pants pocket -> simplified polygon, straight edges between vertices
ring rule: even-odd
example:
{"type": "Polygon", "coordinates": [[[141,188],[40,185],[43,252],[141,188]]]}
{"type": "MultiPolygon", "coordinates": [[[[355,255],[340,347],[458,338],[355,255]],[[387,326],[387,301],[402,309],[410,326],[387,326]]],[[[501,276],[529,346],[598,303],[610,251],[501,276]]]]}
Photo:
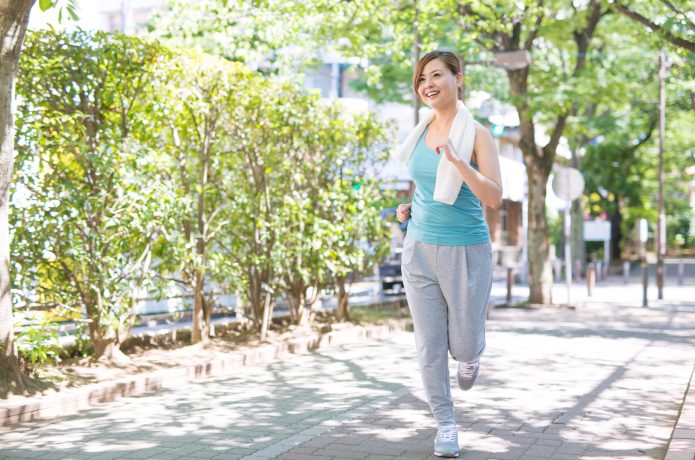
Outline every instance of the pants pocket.
{"type": "Polygon", "coordinates": [[[404,241],[401,256],[401,263],[402,267],[410,265],[412,261],[415,247],[415,242],[413,239],[405,237],[404,241]]]}

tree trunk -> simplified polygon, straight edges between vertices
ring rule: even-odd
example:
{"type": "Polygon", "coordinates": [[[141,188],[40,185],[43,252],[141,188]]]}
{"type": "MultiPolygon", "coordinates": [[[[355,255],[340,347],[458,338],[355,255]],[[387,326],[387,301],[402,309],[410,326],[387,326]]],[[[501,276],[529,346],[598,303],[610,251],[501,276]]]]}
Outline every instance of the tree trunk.
{"type": "Polygon", "coordinates": [[[204,287],[203,276],[199,271],[196,275],[194,287],[194,302],[192,328],[192,343],[197,343],[203,341],[207,341],[209,332],[205,320],[203,289],[204,287]]]}
{"type": "Polygon", "coordinates": [[[622,260],[623,233],[622,235],[622,218],[619,198],[616,195],[615,200],[616,205],[615,212],[610,215],[609,219],[611,223],[611,260],[622,260]]]}
{"type": "Polygon", "coordinates": [[[110,363],[121,364],[126,364],[131,361],[129,357],[120,350],[120,344],[115,337],[107,338],[102,336],[98,339],[93,341],[93,346],[94,352],[93,359],[96,361],[109,361],[110,363]]]}
{"type": "Polygon", "coordinates": [[[267,333],[269,329],[270,323],[272,319],[272,309],[271,294],[268,292],[265,297],[263,308],[263,317],[261,325],[260,338],[261,341],[265,341],[267,337],[267,333]]]}
{"type": "Polygon", "coordinates": [[[204,328],[207,332],[204,334],[208,337],[214,337],[215,333],[211,318],[212,314],[213,301],[214,301],[212,294],[207,298],[203,295],[204,324],[205,324],[204,328]]]}
{"type": "Polygon", "coordinates": [[[18,62],[27,27],[30,12],[35,0],[0,0],[0,30],[2,34],[0,45],[0,387],[3,393],[10,391],[17,394],[24,390],[24,379],[20,370],[18,354],[15,349],[13,323],[11,293],[9,229],[8,215],[9,211],[9,196],[12,174],[14,143],[14,85],[18,62]]]}
{"type": "Polygon", "coordinates": [[[130,360],[119,348],[121,343],[118,339],[116,331],[109,331],[105,334],[101,328],[102,321],[99,315],[105,310],[100,293],[96,291],[96,296],[86,295],[82,297],[82,301],[85,307],[89,324],[89,334],[93,350],[92,360],[107,360],[120,364],[130,360]]]}
{"type": "Polygon", "coordinates": [[[301,292],[298,296],[298,299],[297,324],[305,326],[309,325],[310,321],[311,312],[310,308],[307,308],[306,293],[306,288],[307,287],[303,286],[301,292]]]}
{"type": "Polygon", "coordinates": [[[261,276],[256,267],[252,266],[248,268],[249,272],[249,279],[250,281],[248,291],[248,299],[251,304],[253,312],[254,323],[258,325],[262,323],[263,306],[262,291],[262,283],[261,276]]]}
{"type": "Polygon", "coordinates": [[[291,292],[288,293],[288,300],[290,300],[290,305],[294,307],[294,317],[291,319],[298,325],[309,325],[309,317],[311,312],[307,307],[306,291],[308,289],[303,280],[298,279],[292,287],[291,292]]]}
{"type": "Polygon", "coordinates": [[[521,136],[520,144],[527,170],[528,180],[528,221],[527,244],[530,295],[529,302],[533,304],[551,304],[552,270],[549,258],[549,243],[545,204],[546,196],[546,187],[554,156],[536,146],[535,135],[535,128],[530,109],[526,100],[527,94],[528,68],[506,72],[509,78],[512,96],[517,98],[516,107],[520,121],[519,127],[521,136]]]}
{"type": "Polygon", "coordinates": [[[545,204],[546,196],[546,186],[549,174],[527,157],[526,161],[529,180],[528,227],[529,287],[530,291],[529,302],[533,304],[552,304],[551,292],[552,286],[552,271],[549,259],[549,243],[545,204]]]}
{"type": "Polygon", "coordinates": [[[349,314],[348,310],[349,304],[348,302],[349,298],[346,288],[346,277],[342,276],[336,278],[336,282],[338,289],[338,295],[337,318],[341,321],[348,319],[349,314]]]}
{"type": "Polygon", "coordinates": [[[295,296],[292,288],[283,290],[287,301],[288,307],[288,311],[291,323],[296,324],[298,321],[297,313],[298,315],[298,308],[296,308],[295,300],[295,296]]]}

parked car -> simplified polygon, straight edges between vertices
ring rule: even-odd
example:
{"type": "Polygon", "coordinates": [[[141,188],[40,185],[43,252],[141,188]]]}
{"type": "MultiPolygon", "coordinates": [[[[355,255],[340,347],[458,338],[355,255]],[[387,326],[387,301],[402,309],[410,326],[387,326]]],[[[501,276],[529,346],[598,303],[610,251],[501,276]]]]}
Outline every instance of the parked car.
{"type": "Polygon", "coordinates": [[[379,266],[379,271],[380,279],[384,293],[399,294],[403,291],[403,284],[401,268],[401,256],[402,248],[396,248],[379,266]]]}

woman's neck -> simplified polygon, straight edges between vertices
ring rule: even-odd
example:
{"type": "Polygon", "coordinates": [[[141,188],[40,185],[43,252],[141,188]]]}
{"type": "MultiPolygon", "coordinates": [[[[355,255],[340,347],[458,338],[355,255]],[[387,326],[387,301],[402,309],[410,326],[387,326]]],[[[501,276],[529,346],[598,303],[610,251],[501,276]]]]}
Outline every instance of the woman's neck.
{"type": "Polygon", "coordinates": [[[450,128],[456,115],[458,107],[458,102],[452,104],[440,109],[434,109],[435,116],[431,124],[436,128],[443,129],[450,128]]]}

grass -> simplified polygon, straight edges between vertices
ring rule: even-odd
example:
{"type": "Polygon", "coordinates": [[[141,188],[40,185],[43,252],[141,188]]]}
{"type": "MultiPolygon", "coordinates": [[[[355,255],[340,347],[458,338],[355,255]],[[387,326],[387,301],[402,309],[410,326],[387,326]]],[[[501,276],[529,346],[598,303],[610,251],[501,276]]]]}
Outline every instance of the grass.
{"type": "MultiPolygon", "coordinates": [[[[173,338],[171,334],[155,337],[145,336],[133,339],[122,347],[129,359],[128,363],[95,362],[88,357],[69,357],[58,365],[36,369],[36,377],[27,382],[27,391],[18,397],[30,397],[115,379],[144,372],[180,366],[188,366],[194,362],[202,362],[238,350],[253,348],[264,344],[260,339],[258,330],[250,325],[243,327],[237,323],[232,323],[226,328],[216,327],[216,335],[205,343],[190,345],[190,332],[179,332],[173,338]]],[[[301,326],[290,324],[289,318],[275,318],[268,334],[267,342],[279,342],[316,333],[324,333],[357,325],[384,324],[394,321],[406,320],[410,318],[409,310],[401,306],[402,302],[395,300],[370,306],[350,307],[347,321],[338,321],[334,311],[318,311],[311,325],[301,326]]],[[[8,394],[0,394],[0,400],[8,398],[8,394]]]]}
{"type": "Polygon", "coordinates": [[[349,312],[348,322],[361,325],[362,324],[376,324],[390,320],[396,319],[396,320],[409,318],[410,316],[409,310],[398,305],[390,304],[381,304],[379,305],[370,307],[366,307],[351,308],[349,312]]]}

